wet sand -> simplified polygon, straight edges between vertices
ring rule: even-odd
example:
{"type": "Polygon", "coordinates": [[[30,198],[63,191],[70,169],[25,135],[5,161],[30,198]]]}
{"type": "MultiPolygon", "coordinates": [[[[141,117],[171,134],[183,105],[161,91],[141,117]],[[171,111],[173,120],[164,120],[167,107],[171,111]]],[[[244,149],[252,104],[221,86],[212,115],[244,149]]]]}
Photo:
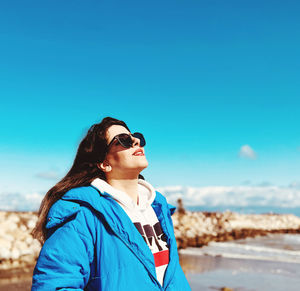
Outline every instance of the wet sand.
{"type": "Polygon", "coordinates": [[[0,291],[29,291],[31,288],[31,284],[32,278],[33,266],[32,268],[20,269],[10,270],[4,271],[2,270],[0,274],[0,291]]]}
{"type": "Polygon", "coordinates": [[[255,260],[234,259],[221,257],[205,256],[180,255],[181,263],[183,269],[193,291],[205,291],[220,290],[224,287],[228,287],[236,291],[266,291],[270,290],[275,291],[300,291],[300,280],[299,276],[300,264],[255,260]]]}
{"type": "Polygon", "coordinates": [[[0,287],[0,291],[30,291],[31,287],[31,279],[28,279],[28,280],[12,283],[2,285],[1,283],[0,287]]]}

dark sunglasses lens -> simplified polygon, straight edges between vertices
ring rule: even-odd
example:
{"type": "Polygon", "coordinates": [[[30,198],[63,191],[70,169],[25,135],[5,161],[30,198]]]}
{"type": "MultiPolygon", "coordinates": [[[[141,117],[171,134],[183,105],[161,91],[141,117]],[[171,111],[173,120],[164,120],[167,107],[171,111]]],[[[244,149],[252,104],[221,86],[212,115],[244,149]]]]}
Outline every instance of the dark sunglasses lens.
{"type": "Polygon", "coordinates": [[[131,136],[127,134],[122,134],[118,136],[118,140],[122,146],[126,148],[130,148],[132,146],[133,142],[131,136]]]}
{"type": "Polygon", "coordinates": [[[140,141],[140,146],[143,147],[145,146],[146,142],[144,137],[143,134],[137,132],[133,134],[133,137],[138,138],[140,141]]]}

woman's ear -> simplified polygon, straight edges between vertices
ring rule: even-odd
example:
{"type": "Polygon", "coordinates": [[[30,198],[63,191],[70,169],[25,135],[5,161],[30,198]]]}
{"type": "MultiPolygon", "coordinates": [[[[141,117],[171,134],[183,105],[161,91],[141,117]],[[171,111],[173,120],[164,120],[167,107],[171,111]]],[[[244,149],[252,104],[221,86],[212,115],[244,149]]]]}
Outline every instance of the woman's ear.
{"type": "Polygon", "coordinates": [[[106,172],[106,173],[111,171],[112,169],[112,168],[108,163],[106,160],[102,162],[97,164],[97,166],[101,171],[106,172]]]}

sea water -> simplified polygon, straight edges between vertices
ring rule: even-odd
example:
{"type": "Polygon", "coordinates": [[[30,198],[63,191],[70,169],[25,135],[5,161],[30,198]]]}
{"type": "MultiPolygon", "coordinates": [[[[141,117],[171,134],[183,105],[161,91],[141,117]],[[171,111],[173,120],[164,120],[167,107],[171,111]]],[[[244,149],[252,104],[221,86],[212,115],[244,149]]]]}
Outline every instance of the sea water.
{"type": "Polygon", "coordinates": [[[182,266],[193,290],[220,290],[220,288],[226,286],[237,291],[272,291],[300,291],[300,235],[294,234],[269,234],[271,235],[226,242],[212,242],[207,246],[200,248],[188,248],[180,251],[180,257],[182,266]]]}

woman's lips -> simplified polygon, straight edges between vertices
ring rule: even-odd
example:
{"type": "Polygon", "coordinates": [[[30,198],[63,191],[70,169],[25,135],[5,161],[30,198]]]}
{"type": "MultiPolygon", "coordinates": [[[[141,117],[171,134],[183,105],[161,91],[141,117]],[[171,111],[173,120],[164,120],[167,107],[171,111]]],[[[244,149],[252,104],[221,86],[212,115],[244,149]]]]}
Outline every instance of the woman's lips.
{"type": "Polygon", "coordinates": [[[138,156],[144,156],[143,150],[141,149],[136,150],[133,154],[133,155],[138,156]]]}

